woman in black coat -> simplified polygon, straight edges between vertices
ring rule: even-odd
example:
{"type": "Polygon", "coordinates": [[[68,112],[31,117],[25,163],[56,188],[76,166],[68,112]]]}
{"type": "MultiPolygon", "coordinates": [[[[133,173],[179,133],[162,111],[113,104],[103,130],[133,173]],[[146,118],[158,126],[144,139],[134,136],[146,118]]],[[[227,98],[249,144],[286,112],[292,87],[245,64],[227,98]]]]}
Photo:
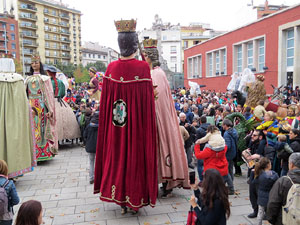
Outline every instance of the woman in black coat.
{"type": "Polygon", "coordinates": [[[191,188],[194,189],[194,196],[191,196],[190,203],[197,216],[196,225],[226,225],[226,219],[228,219],[230,215],[230,206],[228,198],[228,191],[226,187],[222,177],[219,172],[215,169],[207,169],[204,175],[204,179],[202,184],[203,190],[201,194],[196,181],[195,184],[191,184],[191,188]],[[197,197],[197,202],[195,201],[197,197]]]}
{"type": "MultiPolygon", "coordinates": [[[[300,130],[294,129],[292,129],[289,134],[290,142],[290,147],[293,151],[294,152],[300,152],[300,130]]],[[[281,176],[283,176],[287,175],[288,169],[288,162],[289,156],[292,154],[289,152],[284,150],[280,152],[279,152],[277,156],[280,159],[282,159],[282,165],[281,176]]]]}

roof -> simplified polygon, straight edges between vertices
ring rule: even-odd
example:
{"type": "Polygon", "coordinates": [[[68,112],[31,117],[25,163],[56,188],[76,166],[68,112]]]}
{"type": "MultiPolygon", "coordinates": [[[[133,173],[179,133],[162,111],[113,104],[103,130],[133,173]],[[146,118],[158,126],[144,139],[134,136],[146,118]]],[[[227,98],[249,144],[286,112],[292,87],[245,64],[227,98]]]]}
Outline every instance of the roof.
{"type": "Polygon", "coordinates": [[[278,11],[276,12],[261,18],[255,21],[242,26],[230,31],[214,37],[208,40],[202,42],[198,44],[191,47],[184,49],[187,50],[203,44],[207,42],[215,39],[226,35],[230,33],[234,32],[238,30],[254,24],[267,19],[269,18],[285,12],[292,9],[296,8],[300,6],[300,3],[297,4],[289,7],[278,11]]]}
{"type": "Polygon", "coordinates": [[[68,11],[72,11],[72,12],[81,14],[81,11],[74,9],[68,7],[60,4],[60,3],[55,1],[39,0],[30,0],[30,1],[39,3],[52,6],[55,7],[56,7],[67,10],[68,11]]]}

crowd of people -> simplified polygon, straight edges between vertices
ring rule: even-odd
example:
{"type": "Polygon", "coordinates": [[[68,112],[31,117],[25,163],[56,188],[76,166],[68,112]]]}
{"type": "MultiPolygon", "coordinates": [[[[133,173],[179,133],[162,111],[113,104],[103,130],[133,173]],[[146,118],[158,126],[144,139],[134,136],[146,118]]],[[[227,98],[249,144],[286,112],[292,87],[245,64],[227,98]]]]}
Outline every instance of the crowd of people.
{"type": "MultiPolygon", "coordinates": [[[[243,76],[233,78],[228,92],[218,92],[211,90],[196,91],[188,88],[181,88],[171,91],[165,74],[160,67],[157,40],[147,39],[143,41],[144,51],[142,55],[143,61],[137,60],[138,39],[135,31],[137,22],[133,20],[116,21],[121,58],[108,66],[106,73],[103,77],[97,77],[96,68],[89,68],[90,82],[79,86],[58,77],[58,70],[52,66],[42,65],[39,56],[32,56],[31,75],[24,81],[20,75],[14,74],[15,69],[9,60],[0,60],[0,86],[1,95],[9,100],[0,102],[1,106],[8,109],[0,119],[9,126],[3,128],[4,135],[0,135],[1,158],[0,163],[0,198],[4,203],[0,209],[0,223],[12,225],[13,213],[12,207],[20,201],[12,179],[31,171],[38,161],[51,160],[59,152],[59,146],[68,141],[79,140],[82,147],[85,147],[89,157],[89,182],[94,185],[94,194],[100,194],[100,200],[119,204],[122,214],[130,213],[137,214],[140,208],[149,205],[154,208],[157,198],[171,198],[174,188],[190,188],[195,191],[190,200],[191,209],[194,213],[194,224],[225,224],[230,215],[229,195],[235,195],[234,178],[245,174],[249,185],[250,202],[253,210],[247,217],[256,218],[259,225],[265,219],[274,224],[297,224],[299,217],[297,206],[299,202],[300,164],[300,132],[299,128],[300,114],[298,104],[300,92],[298,86],[294,91],[289,87],[279,90],[272,96],[266,96],[262,75],[255,76],[247,67],[243,76]],[[19,96],[8,94],[17,87],[20,92],[19,96]],[[20,133],[14,134],[10,131],[14,127],[20,127],[20,133]],[[15,106],[21,114],[20,118],[14,115],[15,106]],[[245,163],[248,170],[243,172],[241,167],[245,163]],[[21,158],[16,162],[13,152],[21,158]],[[159,183],[162,187],[162,194],[159,196],[159,183]],[[22,154],[17,153],[22,143],[22,154]],[[198,178],[194,177],[197,170],[198,178]]],[[[18,212],[16,224],[41,224],[42,207],[38,201],[29,201],[22,204],[18,212]]]]}
{"type": "Polygon", "coordinates": [[[286,99],[291,99],[292,102],[286,107],[287,116],[282,118],[278,118],[275,112],[265,110],[265,101],[259,101],[255,108],[245,107],[238,104],[238,98],[229,92],[224,93],[206,90],[197,96],[192,96],[189,89],[182,88],[173,91],[174,106],[177,111],[179,124],[186,129],[190,138],[185,141],[185,148],[190,167],[196,166],[199,177],[199,187],[204,185],[204,174],[211,169],[218,170],[227,186],[229,195],[234,194],[233,179],[243,174],[239,164],[242,156],[248,167],[246,174],[249,186],[250,201],[254,211],[248,215],[249,219],[257,217],[258,224],[262,224],[262,220],[266,219],[273,224],[282,224],[281,209],[286,203],[287,195],[289,189],[294,183],[299,185],[300,177],[300,172],[299,168],[300,158],[300,136],[299,125],[300,113],[296,103],[299,98],[297,88],[294,91],[286,87],[287,91],[283,93],[286,99]],[[239,149],[238,142],[239,135],[235,127],[240,121],[238,117],[232,121],[228,119],[230,115],[233,115],[240,112],[248,122],[252,120],[255,125],[252,130],[249,130],[245,138],[247,148],[243,149],[239,149]],[[197,164],[193,162],[193,157],[197,160],[197,164]],[[244,157],[245,153],[249,154],[244,157]]]}

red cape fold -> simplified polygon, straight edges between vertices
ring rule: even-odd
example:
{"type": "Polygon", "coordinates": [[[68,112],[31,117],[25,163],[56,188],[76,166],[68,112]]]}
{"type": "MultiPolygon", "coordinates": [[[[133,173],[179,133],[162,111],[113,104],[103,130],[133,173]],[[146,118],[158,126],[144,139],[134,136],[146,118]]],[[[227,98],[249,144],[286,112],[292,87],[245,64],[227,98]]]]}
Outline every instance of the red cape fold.
{"type": "Polygon", "coordinates": [[[111,63],[108,67],[105,75],[103,81],[99,118],[99,125],[95,169],[95,174],[94,193],[100,193],[100,199],[104,201],[113,202],[122,206],[127,206],[134,209],[138,209],[144,206],[149,205],[154,206],[156,201],[158,189],[157,176],[157,160],[156,137],[155,110],[154,96],[149,66],[146,62],[130,59],[132,60],[119,60],[111,63]]]}

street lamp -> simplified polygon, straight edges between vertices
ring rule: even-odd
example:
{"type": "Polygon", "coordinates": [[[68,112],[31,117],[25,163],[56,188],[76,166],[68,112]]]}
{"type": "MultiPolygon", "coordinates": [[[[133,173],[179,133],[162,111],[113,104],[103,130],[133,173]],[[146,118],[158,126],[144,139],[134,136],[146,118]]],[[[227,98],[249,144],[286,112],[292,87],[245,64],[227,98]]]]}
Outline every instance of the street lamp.
{"type": "Polygon", "coordinates": [[[22,31],[21,35],[22,41],[22,57],[23,71],[23,77],[25,77],[25,66],[24,51],[24,35],[22,31]]]}

